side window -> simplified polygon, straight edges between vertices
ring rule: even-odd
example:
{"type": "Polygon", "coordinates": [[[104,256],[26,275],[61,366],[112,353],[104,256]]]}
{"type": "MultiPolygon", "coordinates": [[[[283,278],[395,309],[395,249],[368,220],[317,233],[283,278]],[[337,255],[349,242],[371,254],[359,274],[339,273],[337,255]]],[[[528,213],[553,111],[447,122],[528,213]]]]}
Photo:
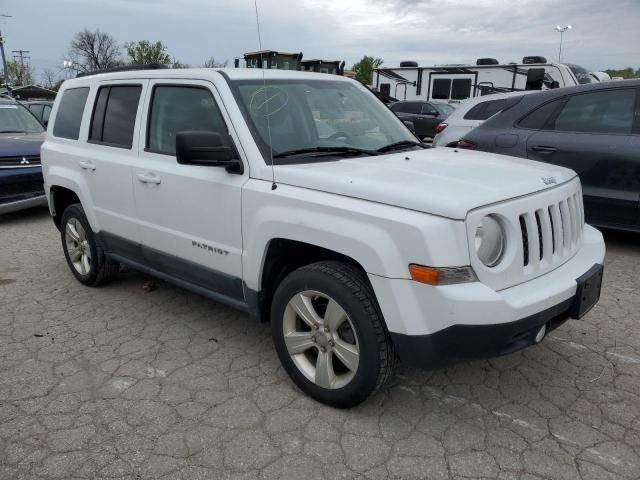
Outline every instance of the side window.
{"type": "Polygon", "coordinates": [[[423,114],[433,114],[438,115],[438,112],[434,107],[427,103],[423,103],[422,105],[421,112],[423,114]]]}
{"type": "Polygon", "coordinates": [[[49,121],[50,115],[52,109],[51,106],[47,105],[44,105],[44,109],[42,119],[43,123],[47,123],[49,121]]]}
{"type": "Polygon", "coordinates": [[[520,101],[521,97],[517,97],[513,98],[510,98],[494,100],[480,103],[471,109],[465,114],[464,119],[471,120],[485,120],[506,109],[512,106],[516,103],[520,101]]]}
{"type": "Polygon", "coordinates": [[[43,105],[41,104],[30,104],[32,105],[28,105],[29,110],[39,119],[37,120],[42,120],[43,105]]]}
{"type": "Polygon", "coordinates": [[[219,133],[224,137],[228,132],[223,118],[212,94],[208,89],[194,86],[156,86],[153,91],[152,100],[149,115],[146,149],[151,152],[172,155],[176,155],[176,133],[184,131],[199,131],[219,133]]]}
{"type": "Polygon", "coordinates": [[[92,118],[89,141],[125,148],[132,148],[136,116],[142,87],[138,85],[115,85],[101,87],[98,93],[92,118]]]}
{"type": "Polygon", "coordinates": [[[395,104],[391,107],[393,111],[403,113],[407,113],[416,114],[420,113],[420,104],[415,102],[400,102],[395,104]]]}
{"type": "Polygon", "coordinates": [[[432,99],[444,99],[448,100],[450,98],[451,84],[451,79],[433,79],[432,99]]]}
{"type": "Polygon", "coordinates": [[[75,140],[79,139],[79,134],[83,112],[89,91],[89,87],[83,87],[65,90],[57,110],[53,132],[53,136],[75,140]]]}
{"type": "Polygon", "coordinates": [[[471,91],[472,79],[454,79],[452,85],[451,95],[451,99],[456,100],[461,100],[469,98],[471,91]]]}
{"type": "Polygon", "coordinates": [[[531,129],[543,129],[547,127],[550,119],[564,99],[560,99],[546,103],[540,107],[539,107],[528,114],[518,122],[518,126],[531,129]]]}
{"type": "Polygon", "coordinates": [[[616,89],[576,95],[570,97],[555,121],[555,130],[573,132],[630,134],[632,130],[635,102],[635,89],[616,89]]]}

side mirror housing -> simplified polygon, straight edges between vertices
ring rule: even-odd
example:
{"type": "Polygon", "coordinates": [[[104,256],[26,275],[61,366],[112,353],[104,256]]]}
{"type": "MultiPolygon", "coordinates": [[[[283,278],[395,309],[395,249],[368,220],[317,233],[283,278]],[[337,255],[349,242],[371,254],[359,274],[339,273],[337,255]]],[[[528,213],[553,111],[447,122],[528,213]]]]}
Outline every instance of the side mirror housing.
{"type": "Polygon", "coordinates": [[[176,133],[176,159],[179,164],[219,167],[225,168],[229,173],[242,174],[244,170],[243,165],[229,137],[225,145],[222,137],[219,133],[199,131],[185,131],[176,133]]]}
{"type": "Polygon", "coordinates": [[[45,130],[48,126],[49,121],[47,120],[43,120],[43,125],[45,128],[45,130]]]}

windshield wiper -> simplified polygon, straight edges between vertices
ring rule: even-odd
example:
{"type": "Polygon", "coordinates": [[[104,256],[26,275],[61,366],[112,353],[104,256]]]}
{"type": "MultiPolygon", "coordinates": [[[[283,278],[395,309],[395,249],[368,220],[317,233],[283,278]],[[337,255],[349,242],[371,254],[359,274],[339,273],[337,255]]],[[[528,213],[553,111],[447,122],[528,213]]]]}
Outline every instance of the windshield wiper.
{"type": "Polygon", "coordinates": [[[0,133],[26,133],[25,131],[17,130],[2,130],[0,133]]]}
{"type": "Polygon", "coordinates": [[[284,158],[297,155],[301,155],[314,153],[329,154],[336,154],[351,155],[355,154],[359,155],[363,154],[368,155],[378,155],[377,151],[362,149],[354,147],[344,147],[340,146],[332,147],[323,147],[320,146],[316,147],[311,147],[284,151],[273,155],[273,158],[284,158]]]}
{"type": "Polygon", "coordinates": [[[375,151],[380,153],[384,152],[412,147],[417,146],[423,148],[427,148],[427,146],[423,144],[414,141],[404,140],[385,145],[375,151]]]}

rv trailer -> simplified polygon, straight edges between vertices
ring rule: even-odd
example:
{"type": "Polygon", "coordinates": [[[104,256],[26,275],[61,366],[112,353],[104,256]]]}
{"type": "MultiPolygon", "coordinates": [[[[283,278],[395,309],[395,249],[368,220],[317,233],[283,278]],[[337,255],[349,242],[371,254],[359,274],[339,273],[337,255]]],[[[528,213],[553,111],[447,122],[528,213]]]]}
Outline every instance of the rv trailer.
{"type": "Polygon", "coordinates": [[[382,94],[404,100],[437,100],[443,102],[456,103],[469,98],[499,92],[548,89],[578,85],[578,79],[569,66],[564,64],[548,62],[544,57],[532,56],[523,58],[522,63],[500,64],[497,60],[490,58],[477,59],[476,65],[448,65],[421,67],[415,62],[401,62],[399,68],[375,68],[374,85],[382,94]]]}

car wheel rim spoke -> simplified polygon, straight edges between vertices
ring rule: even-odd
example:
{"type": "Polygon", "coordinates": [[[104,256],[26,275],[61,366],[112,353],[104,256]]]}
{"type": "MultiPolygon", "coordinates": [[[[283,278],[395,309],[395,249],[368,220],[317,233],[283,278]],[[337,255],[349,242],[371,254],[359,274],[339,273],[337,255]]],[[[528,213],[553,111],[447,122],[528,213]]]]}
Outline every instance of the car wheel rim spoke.
{"type": "Polygon", "coordinates": [[[331,352],[319,352],[316,362],[315,375],[315,382],[318,386],[329,389],[332,388],[336,379],[336,375],[334,371],[331,352]]]}
{"type": "Polygon", "coordinates": [[[85,275],[89,272],[90,267],[89,258],[87,254],[83,254],[81,260],[81,273],[85,275]]]}
{"type": "Polygon", "coordinates": [[[311,329],[321,323],[321,319],[311,304],[311,298],[303,293],[299,293],[291,300],[290,304],[297,314],[311,329]]]}
{"type": "Polygon", "coordinates": [[[69,237],[75,242],[80,242],[80,237],[76,228],[72,221],[68,221],[66,228],[66,232],[69,237]]]}
{"type": "Polygon", "coordinates": [[[291,332],[285,335],[285,342],[288,350],[291,355],[295,355],[303,353],[308,350],[316,346],[312,339],[312,334],[309,332],[291,332]]]}
{"type": "Polygon", "coordinates": [[[359,363],[359,352],[357,346],[349,344],[342,340],[338,338],[335,339],[335,344],[333,348],[333,352],[338,359],[351,371],[355,371],[359,363]]]}
{"type": "Polygon", "coordinates": [[[342,307],[334,299],[330,299],[327,305],[323,320],[325,326],[329,328],[330,331],[335,332],[337,331],[339,326],[345,321],[346,317],[346,313],[342,307]]]}

